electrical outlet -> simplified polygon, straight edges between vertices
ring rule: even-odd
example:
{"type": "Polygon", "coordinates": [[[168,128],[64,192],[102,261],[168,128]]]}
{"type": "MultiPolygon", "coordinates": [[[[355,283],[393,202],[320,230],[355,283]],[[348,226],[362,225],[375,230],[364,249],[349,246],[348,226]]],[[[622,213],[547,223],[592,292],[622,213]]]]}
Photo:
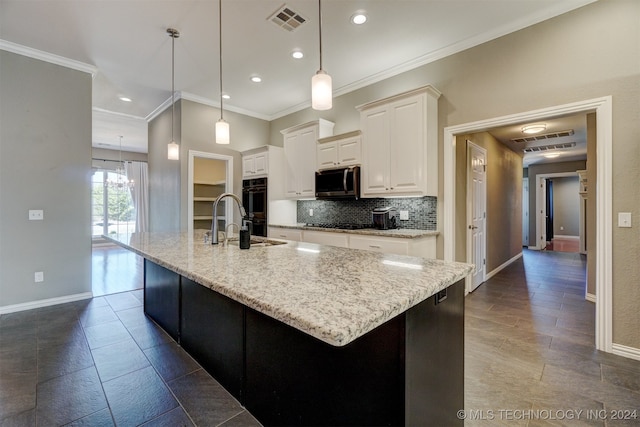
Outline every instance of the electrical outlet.
{"type": "Polygon", "coordinates": [[[309,210],[309,216],[313,216],[314,212],[313,214],[313,210],[311,207],[309,210]]]}
{"type": "Polygon", "coordinates": [[[407,210],[400,210],[399,212],[400,216],[400,220],[409,220],[409,211],[407,210]]]}
{"type": "Polygon", "coordinates": [[[34,277],[34,282],[39,283],[44,281],[44,273],[42,272],[35,272],[34,277]]]}
{"type": "Polygon", "coordinates": [[[43,220],[43,210],[29,210],[29,220],[43,220]]]}

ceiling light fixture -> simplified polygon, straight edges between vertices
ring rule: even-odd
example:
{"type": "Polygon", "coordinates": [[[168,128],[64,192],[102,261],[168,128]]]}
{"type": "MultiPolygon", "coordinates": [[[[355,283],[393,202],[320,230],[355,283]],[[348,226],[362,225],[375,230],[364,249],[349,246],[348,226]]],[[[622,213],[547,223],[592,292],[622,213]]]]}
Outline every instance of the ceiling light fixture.
{"type": "Polygon", "coordinates": [[[229,100],[231,98],[230,95],[229,95],[225,93],[225,94],[222,95],[222,98],[226,100],[229,100]]]}
{"type": "Polygon", "coordinates": [[[124,163],[122,160],[122,140],[123,136],[119,136],[119,158],[118,165],[116,169],[114,174],[109,173],[108,175],[111,176],[116,175],[112,178],[108,178],[105,185],[109,188],[116,190],[129,189],[134,187],[134,181],[127,179],[126,172],[124,168],[124,163]]]}
{"type": "Polygon", "coordinates": [[[258,75],[254,75],[250,77],[250,80],[255,83],[258,83],[262,82],[262,81],[261,77],[257,76],[258,75]]]}
{"type": "Polygon", "coordinates": [[[174,124],[175,102],[175,87],[174,89],[175,81],[174,72],[175,54],[174,47],[175,43],[175,39],[179,37],[180,35],[179,31],[169,27],[166,31],[172,39],[172,52],[171,75],[172,80],[171,95],[171,141],[168,145],[167,152],[167,158],[170,160],[179,160],[179,145],[175,142],[174,135],[174,124]]]}
{"type": "Polygon", "coordinates": [[[560,156],[560,154],[558,153],[547,153],[542,155],[546,158],[556,158],[560,156]]]}
{"type": "Polygon", "coordinates": [[[533,134],[541,132],[547,129],[545,124],[533,124],[535,125],[530,125],[522,127],[522,133],[527,134],[533,134]]]}
{"type": "Polygon", "coordinates": [[[295,49],[297,50],[292,51],[291,56],[295,59],[300,59],[304,57],[304,53],[302,51],[295,49]]]}
{"type": "Polygon", "coordinates": [[[132,99],[125,96],[120,96],[119,99],[124,102],[132,102],[132,99]]]}
{"type": "Polygon", "coordinates": [[[319,48],[320,68],[312,78],[312,108],[315,110],[328,110],[332,108],[332,81],[331,76],[324,71],[322,67],[322,23],[321,0],[318,0],[318,8],[319,44],[319,48]]]}
{"type": "Polygon", "coordinates": [[[219,78],[220,100],[220,119],[216,122],[215,129],[215,138],[217,144],[230,144],[230,132],[229,123],[223,119],[223,88],[222,84],[223,80],[222,51],[222,0],[219,0],[219,78]]]}
{"type": "Polygon", "coordinates": [[[360,25],[364,24],[367,20],[367,15],[363,12],[359,11],[352,15],[350,19],[351,22],[356,25],[360,25]]]}

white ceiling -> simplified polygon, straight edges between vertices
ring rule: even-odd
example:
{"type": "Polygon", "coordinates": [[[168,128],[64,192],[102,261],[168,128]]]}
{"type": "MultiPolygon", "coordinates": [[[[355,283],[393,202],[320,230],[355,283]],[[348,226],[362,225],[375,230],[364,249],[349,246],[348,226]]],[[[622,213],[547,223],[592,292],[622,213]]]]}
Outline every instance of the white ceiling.
{"type": "MultiPolygon", "coordinates": [[[[171,26],[182,34],[175,42],[175,90],[185,96],[218,107],[218,2],[207,0],[0,0],[0,48],[24,53],[23,47],[63,57],[49,60],[65,62],[65,58],[95,67],[93,91],[94,123],[93,146],[117,148],[121,134],[124,149],[146,152],[146,120],[169,105],[171,82],[171,39],[165,31],[171,26]],[[119,100],[120,94],[132,98],[130,104],[119,100]]],[[[561,14],[595,1],[589,0],[323,0],[323,67],[333,78],[334,95],[339,95],[561,14]],[[364,26],[350,24],[349,17],[358,10],[366,11],[369,20],[364,26]]],[[[224,71],[224,91],[232,96],[225,108],[259,118],[270,120],[310,106],[310,78],[319,68],[318,45],[318,2],[308,0],[250,0],[227,0],[222,2],[224,71]],[[284,4],[307,18],[307,22],[293,32],[287,32],[267,19],[284,4]],[[306,53],[302,60],[293,60],[290,54],[296,48],[306,53]],[[260,75],[264,81],[257,85],[248,79],[254,74],[260,75]]]]}

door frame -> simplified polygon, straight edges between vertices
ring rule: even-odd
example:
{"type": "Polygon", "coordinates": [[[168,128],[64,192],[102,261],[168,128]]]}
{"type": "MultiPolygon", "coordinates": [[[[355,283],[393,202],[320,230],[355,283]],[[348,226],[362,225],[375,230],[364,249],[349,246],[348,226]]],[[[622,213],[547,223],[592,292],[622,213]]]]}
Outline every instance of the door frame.
{"type": "Polygon", "coordinates": [[[443,133],[443,190],[442,197],[443,205],[442,220],[443,226],[444,260],[455,261],[455,246],[456,230],[459,234],[465,230],[456,229],[455,191],[456,179],[456,136],[476,132],[484,131],[496,127],[546,119],[569,114],[596,112],[597,139],[596,148],[597,163],[596,168],[596,236],[596,316],[595,345],[598,350],[612,353],[612,229],[613,225],[612,200],[612,96],[597,98],[474,122],[445,127],[443,133]]]}
{"type": "MultiPolygon", "coordinates": [[[[544,181],[548,179],[566,177],[574,177],[578,176],[577,172],[557,172],[559,173],[538,174],[536,182],[536,206],[535,204],[536,219],[535,223],[536,227],[536,244],[533,246],[529,246],[529,249],[538,250],[543,250],[546,246],[546,238],[543,245],[542,243],[542,237],[546,235],[546,231],[542,231],[545,226],[546,228],[546,222],[545,213],[541,212],[541,210],[546,204],[546,188],[543,187],[544,181]]],[[[582,235],[582,230],[579,231],[582,235]]]]}
{"type": "MultiPolygon", "coordinates": [[[[225,188],[225,192],[235,193],[233,186],[233,157],[228,155],[205,152],[193,150],[189,150],[188,155],[188,170],[187,207],[187,230],[192,233],[193,229],[193,189],[194,181],[193,177],[194,165],[194,158],[197,157],[225,161],[226,163],[225,188]]],[[[225,203],[225,217],[231,219],[233,218],[233,203],[225,203]]]]}
{"type": "MultiPolygon", "coordinates": [[[[484,153],[485,167],[487,163],[487,150],[479,145],[474,143],[470,140],[466,140],[467,145],[466,149],[467,153],[467,198],[466,202],[467,208],[467,216],[466,223],[468,227],[473,221],[473,198],[471,197],[472,185],[472,160],[470,155],[473,148],[484,153]]],[[[481,275],[481,281],[478,286],[486,281],[487,274],[486,265],[487,248],[486,227],[486,213],[487,209],[486,196],[486,190],[487,186],[486,179],[487,174],[485,168],[484,181],[484,189],[483,194],[485,210],[483,229],[483,261],[481,275]]],[[[473,246],[472,230],[467,228],[467,260],[472,261],[473,246]]],[[[466,277],[466,293],[472,292],[477,286],[474,287],[472,275],[466,277]]]]}

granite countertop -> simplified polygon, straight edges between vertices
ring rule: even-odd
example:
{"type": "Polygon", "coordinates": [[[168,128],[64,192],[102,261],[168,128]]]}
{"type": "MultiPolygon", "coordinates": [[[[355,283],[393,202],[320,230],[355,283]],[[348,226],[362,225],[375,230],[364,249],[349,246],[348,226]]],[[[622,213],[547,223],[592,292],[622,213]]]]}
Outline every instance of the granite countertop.
{"type": "Polygon", "coordinates": [[[317,227],[308,226],[302,222],[298,224],[292,224],[288,225],[284,224],[269,224],[269,227],[273,227],[304,230],[321,231],[340,233],[344,233],[376,236],[402,238],[407,238],[411,239],[432,236],[438,236],[440,232],[432,230],[410,229],[405,229],[401,228],[388,230],[380,230],[372,228],[368,229],[356,229],[358,230],[317,227]]]}
{"type": "Polygon", "coordinates": [[[320,245],[309,243],[287,241],[283,244],[265,247],[253,246],[248,250],[242,250],[236,245],[213,245],[204,243],[204,230],[192,233],[137,233],[107,238],[112,241],[158,264],[245,305],[334,346],[343,346],[463,278],[471,271],[472,266],[467,264],[320,245]]]}

